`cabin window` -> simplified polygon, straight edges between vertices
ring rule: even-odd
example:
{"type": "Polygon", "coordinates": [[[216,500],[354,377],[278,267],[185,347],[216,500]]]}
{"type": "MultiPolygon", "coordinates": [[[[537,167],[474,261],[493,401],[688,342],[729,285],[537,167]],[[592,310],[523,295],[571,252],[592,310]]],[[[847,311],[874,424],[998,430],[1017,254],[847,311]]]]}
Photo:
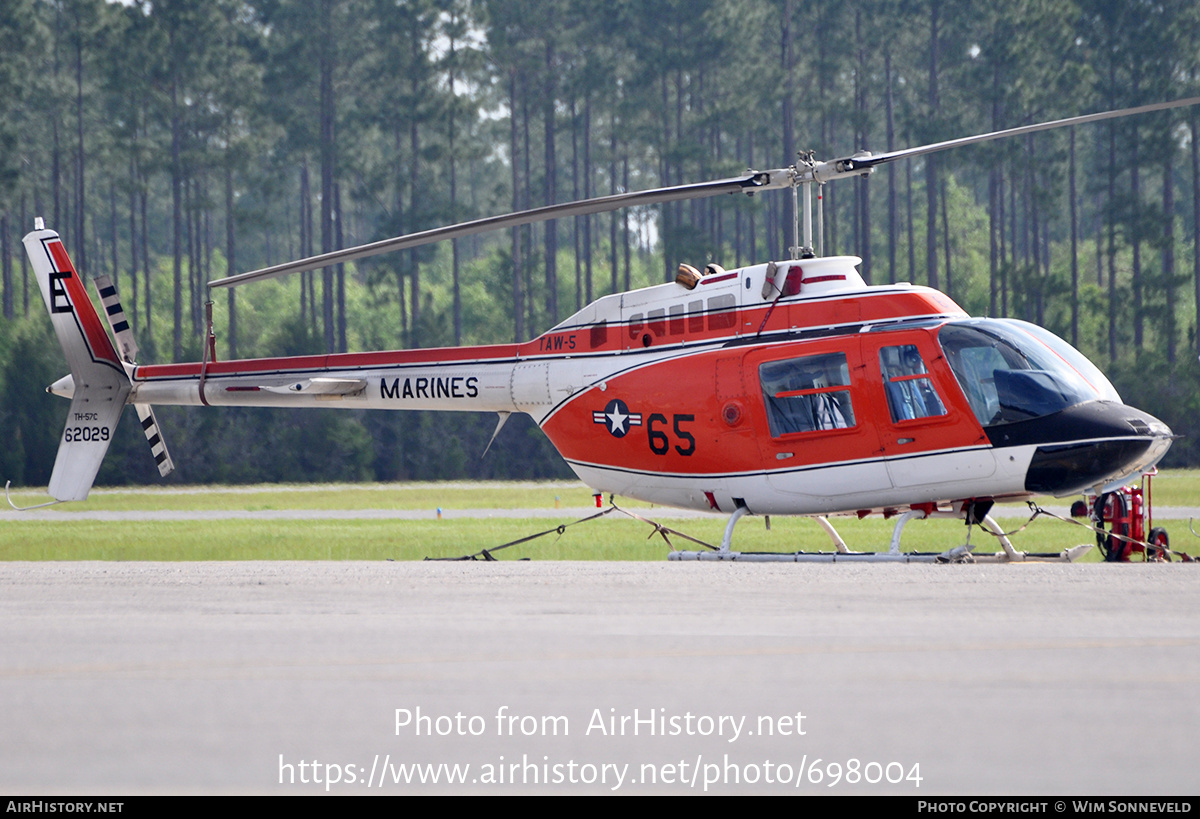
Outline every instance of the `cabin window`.
{"type": "Polygon", "coordinates": [[[797,433],[855,427],[855,420],[850,394],[847,360],[844,352],[763,363],[758,369],[772,437],[797,433]]]}
{"type": "Polygon", "coordinates": [[[629,321],[628,333],[630,339],[637,339],[641,332],[644,317],[642,313],[632,314],[629,321]]]}
{"type": "Polygon", "coordinates": [[[657,338],[664,335],[666,329],[665,322],[666,311],[662,308],[648,311],[647,318],[647,323],[649,328],[657,338]]]}
{"type": "Polygon", "coordinates": [[[684,305],[672,305],[669,309],[669,325],[668,330],[671,335],[682,335],[684,332],[684,305]]]}
{"type": "Polygon", "coordinates": [[[704,302],[701,300],[697,300],[688,303],[688,332],[692,334],[702,334],[705,328],[704,307],[704,302]]]}
{"type": "Polygon", "coordinates": [[[880,353],[880,364],[889,408],[893,422],[945,415],[946,411],[934,387],[916,345],[900,345],[881,348],[880,353]]]}
{"type": "Polygon", "coordinates": [[[709,319],[709,330],[721,330],[733,328],[736,323],[736,315],[734,311],[736,300],[732,294],[717,296],[708,299],[709,319]]]}

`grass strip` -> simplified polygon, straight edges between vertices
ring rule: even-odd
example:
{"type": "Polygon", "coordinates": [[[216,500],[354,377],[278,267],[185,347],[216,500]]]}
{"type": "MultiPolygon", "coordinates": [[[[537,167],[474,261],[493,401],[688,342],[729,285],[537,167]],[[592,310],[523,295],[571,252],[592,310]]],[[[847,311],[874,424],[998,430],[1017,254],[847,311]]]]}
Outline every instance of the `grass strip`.
{"type": "MultiPolygon", "coordinates": [[[[478,552],[554,526],[554,520],[540,519],[468,519],[431,521],[305,520],[178,522],[10,521],[0,528],[0,561],[45,561],[99,560],[128,561],[277,560],[417,560],[427,557],[454,557],[478,552]]],[[[502,560],[664,560],[669,549],[645,523],[611,516],[568,528],[564,536],[551,535],[501,551],[495,556],[502,560]]],[[[831,551],[830,541],[816,523],[806,518],[772,518],[769,532],[761,518],[746,518],[735,531],[734,549],[745,551],[831,551]]],[[[1033,552],[1057,552],[1081,543],[1094,542],[1085,529],[1042,517],[1013,539],[1017,549],[1033,552]]],[[[908,551],[941,551],[963,544],[966,534],[964,524],[951,520],[914,521],[906,527],[903,547],[908,551]]],[[[852,550],[887,551],[895,521],[842,518],[833,520],[852,550]]],[[[667,510],[655,519],[710,543],[719,543],[726,522],[720,518],[671,521],[667,510]]],[[[1200,553],[1200,541],[1189,534],[1186,521],[1169,521],[1167,527],[1174,548],[1200,553]]],[[[982,554],[1000,550],[997,541],[975,529],[971,540],[982,554]]],[[[695,549],[689,542],[676,539],[676,548],[695,549]]],[[[1095,550],[1086,559],[1099,560],[1095,550]]]]}

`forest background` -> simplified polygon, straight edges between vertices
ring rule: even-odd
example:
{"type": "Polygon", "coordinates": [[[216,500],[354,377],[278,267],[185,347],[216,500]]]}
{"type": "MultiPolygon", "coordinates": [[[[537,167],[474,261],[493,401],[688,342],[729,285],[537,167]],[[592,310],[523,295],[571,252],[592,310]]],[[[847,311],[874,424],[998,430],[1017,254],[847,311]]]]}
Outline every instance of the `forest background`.
{"type": "MultiPolygon", "coordinates": [[[[552,203],[787,166],[805,149],[823,158],[897,148],[1089,112],[1200,95],[1200,5],[1190,0],[1020,0],[982,5],[955,0],[305,0],[132,0],[0,0],[0,437],[0,477],[31,486],[47,483],[68,405],[43,389],[67,371],[19,241],[38,215],[61,234],[84,277],[105,272],[116,280],[145,363],[199,359],[209,279],[423,228],[552,203]]],[[[1069,340],[1107,371],[1126,401],[1162,418],[1184,436],[1168,454],[1169,465],[1200,465],[1200,201],[1199,110],[1194,107],[920,157],[826,189],[824,251],[859,254],[868,282],[909,281],[943,289],[972,313],[1034,320],[1069,340]]],[[[465,239],[217,294],[214,315],[220,358],[527,340],[600,295],[668,280],[679,262],[733,266],[787,257],[791,200],[783,193],[710,199],[569,219],[465,239]]],[[[160,420],[183,482],[556,477],[570,473],[532,422],[510,423],[481,460],[496,419],[476,414],[161,409],[160,420]]],[[[159,480],[133,414],[128,412],[98,480],[100,484],[159,480]]]]}

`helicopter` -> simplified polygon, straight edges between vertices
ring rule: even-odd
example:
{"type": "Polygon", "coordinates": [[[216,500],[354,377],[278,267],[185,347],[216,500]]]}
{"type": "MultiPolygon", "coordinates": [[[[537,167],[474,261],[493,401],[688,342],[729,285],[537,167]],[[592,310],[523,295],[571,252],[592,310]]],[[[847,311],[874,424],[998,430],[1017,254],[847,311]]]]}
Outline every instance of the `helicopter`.
{"type": "MultiPolygon", "coordinates": [[[[143,365],[112,281],[94,276],[111,335],[106,331],[58,235],[39,218],[24,243],[71,372],[46,389],[72,402],[49,486],[52,503],[86,499],[124,408],[133,404],[163,477],[174,468],[152,408],[156,405],[246,406],[490,412],[499,415],[492,441],[513,412],[529,413],[598,502],[603,493],[729,516],[719,550],[671,553],[671,559],[943,561],[976,558],[1016,561],[1041,557],[1016,551],[989,513],[994,502],[1105,490],[1154,468],[1174,438],[1166,423],[1125,404],[1101,371],[1071,345],[1039,326],[1011,319],[973,318],[943,292],[910,283],[866,285],[854,256],[824,256],[813,245],[813,187],[871,172],[882,163],[990,140],[1200,103],[1194,98],[1045,122],[875,155],[865,152],[825,162],[805,153],[791,166],[708,182],[612,195],[471,221],[334,252],[209,282],[217,289],[444,240],[551,219],[723,194],[791,190],[796,215],[790,259],[726,270],[714,263],[701,270],[682,263],[675,281],[602,297],[530,341],[510,344],[217,361],[211,323],[201,362],[143,365]],[[744,515],[813,515],[831,538],[835,552],[751,554],[732,549],[734,526],[744,515]],[[996,533],[1003,552],[972,557],[969,546],[941,554],[902,553],[899,539],[908,520],[954,517],[996,533]],[[830,515],[899,516],[888,552],[852,552],[827,519],[830,515]]],[[[1048,557],[1072,561],[1088,546],[1048,557]]],[[[822,196],[817,196],[817,236],[822,235],[822,196]]]]}

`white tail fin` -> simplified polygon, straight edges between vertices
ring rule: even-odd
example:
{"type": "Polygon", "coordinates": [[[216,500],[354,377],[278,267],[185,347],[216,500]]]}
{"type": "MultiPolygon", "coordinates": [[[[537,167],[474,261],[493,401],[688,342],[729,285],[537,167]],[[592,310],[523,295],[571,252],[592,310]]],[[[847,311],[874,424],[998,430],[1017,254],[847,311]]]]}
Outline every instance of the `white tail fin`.
{"type": "Polygon", "coordinates": [[[71,371],[73,394],[66,426],[63,433],[49,487],[50,496],[63,501],[86,499],[115,431],[131,387],[130,379],[57,234],[50,230],[35,230],[24,238],[24,245],[33,267],[55,331],[71,371]]]}

